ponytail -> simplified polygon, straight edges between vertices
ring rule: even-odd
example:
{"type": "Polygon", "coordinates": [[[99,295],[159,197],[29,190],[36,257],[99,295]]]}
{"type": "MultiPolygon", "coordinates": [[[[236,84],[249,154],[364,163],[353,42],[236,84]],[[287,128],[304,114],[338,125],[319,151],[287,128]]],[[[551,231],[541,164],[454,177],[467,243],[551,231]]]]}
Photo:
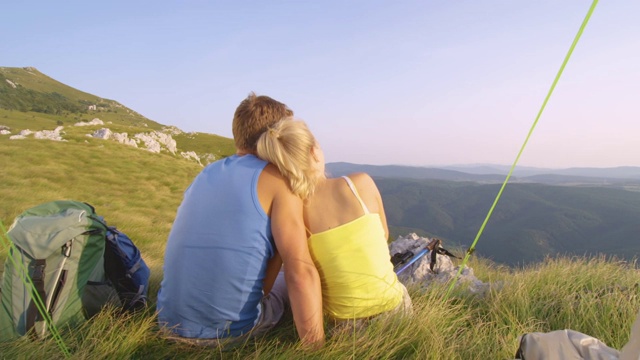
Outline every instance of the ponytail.
{"type": "Polygon", "coordinates": [[[312,195],[319,180],[325,176],[316,168],[312,154],[312,150],[316,145],[316,140],[303,121],[294,120],[289,117],[276,123],[267,129],[259,138],[257,144],[257,153],[258,157],[275,165],[283,176],[288,180],[291,191],[302,199],[306,199],[312,195]]]}

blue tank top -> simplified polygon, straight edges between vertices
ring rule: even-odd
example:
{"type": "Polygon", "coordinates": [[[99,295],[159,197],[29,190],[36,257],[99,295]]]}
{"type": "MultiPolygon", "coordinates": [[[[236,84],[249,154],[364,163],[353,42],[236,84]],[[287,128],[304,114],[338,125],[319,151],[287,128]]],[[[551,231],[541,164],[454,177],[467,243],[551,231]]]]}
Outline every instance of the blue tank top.
{"type": "Polygon", "coordinates": [[[243,335],[257,323],[261,310],[262,291],[267,261],[275,254],[269,218],[260,205],[257,193],[258,178],[267,163],[252,155],[239,156],[235,155],[208,165],[195,179],[185,192],[166,245],[163,278],[158,296],[159,322],[179,336],[191,338],[218,338],[243,335]]]}

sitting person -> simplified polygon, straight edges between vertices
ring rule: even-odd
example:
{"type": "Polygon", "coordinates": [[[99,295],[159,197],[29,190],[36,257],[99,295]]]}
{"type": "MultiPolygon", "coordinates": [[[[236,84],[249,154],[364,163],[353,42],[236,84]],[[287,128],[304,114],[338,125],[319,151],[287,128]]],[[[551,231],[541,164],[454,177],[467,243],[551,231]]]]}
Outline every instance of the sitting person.
{"type": "Polygon", "coordinates": [[[291,192],[288,183],[275,166],[255,156],[257,139],[269,126],[294,113],[285,105],[268,97],[252,94],[237,107],[233,120],[233,131],[237,154],[215,162],[205,167],[185,192],[166,244],[163,278],[158,296],[158,321],[171,340],[212,347],[218,346],[223,342],[236,344],[253,336],[261,335],[275,326],[283,314],[286,305],[290,303],[296,328],[303,345],[318,347],[324,342],[324,334],[319,276],[310,256],[305,237],[302,200],[291,192]],[[284,263],[284,273],[278,273],[284,263]]]}
{"type": "Polygon", "coordinates": [[[292,192],[304,200],[304,221],[308,234],[308,244],[310,252],[321,279],[323,311],[339,324],[345,320],[366,319],[385,313],[397,311],[411,312],[412,304],[406,289],[399,281],[393,270],[387,245],[388,228],[380,194],[372,178],[363,172],[339,178],[326,178],[324,174],[325,166],[323,152],[304,122],[288,117],[270,127],[257,141],[257,156],[277,166],[284,177],[288,179],[292,192]]]}

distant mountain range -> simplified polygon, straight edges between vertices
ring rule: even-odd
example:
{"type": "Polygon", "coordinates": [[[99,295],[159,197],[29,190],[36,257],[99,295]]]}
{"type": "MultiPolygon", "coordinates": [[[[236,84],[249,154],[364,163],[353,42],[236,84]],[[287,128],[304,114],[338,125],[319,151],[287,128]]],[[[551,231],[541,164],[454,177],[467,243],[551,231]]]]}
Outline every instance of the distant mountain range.
{"type": "MultiPolygon", "coordinates": [[[[494,211],[477,246],[478,254],[501,263],[513,265],[538,261],[547,256],[557,254],[587,255],[604,254],[630,260],[640,256],[640,167],[623,167],[610,169],[578,168],[560,170],[527,168],[521,169],[519,177],[512,177],[494,211]]],[[[510,167],[482,166],[436,168],[401,166],[379,166],[342,163],[329,163],[326,170],[334,177],[354,172],[366,172],[374,177],[382,195],[391,232],[394,237],[412,231],[423,235],[440,237],[451,243],[467,248],[474,240],[510,167]]]]}
{"type": "MultiPolygon", "coordinates": [[[[492,165],[449,166],[437,167],[419,167],[395,165],[365,165],[342,162],[326,164],[327,172],[334,176],[339,176],[354,172],[365,172],[377,177],[415,179],[424,179],[458,181],[465,181],[481,183],[502,183],[509,171],[510,166],[492,165]]],[[[516,167],[510,179],[510,183],[539,183],[556,185],[589,186],[593,185],[640,191],[640,167],[586,168],[551,169],[528,167],[516,167]]]]}

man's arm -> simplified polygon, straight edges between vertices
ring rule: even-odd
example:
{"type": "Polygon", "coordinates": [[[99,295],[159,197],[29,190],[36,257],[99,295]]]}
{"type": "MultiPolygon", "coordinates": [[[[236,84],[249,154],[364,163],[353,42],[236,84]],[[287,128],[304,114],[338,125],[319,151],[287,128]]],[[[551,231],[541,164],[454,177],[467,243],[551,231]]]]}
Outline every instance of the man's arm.
{"type": "MultiPolygon", "coordinates": [[[[261,175],[259,189],[264,189],[263,194],[273,194],[269,209],[272,231],[278,252],[284,265],[285,278],[294,319],[297,331],[303,345],[315,347],[320,346],[324,343],[324,333],[322,307],[322,296],[319,275],[309,253],[306,234],[303,219],[303,201],[292,193],[286,181],[273,165],[268,165],[261,175]]],[[[266,199],[262,198],[261,203],[268,203],[266,199]]]]}

